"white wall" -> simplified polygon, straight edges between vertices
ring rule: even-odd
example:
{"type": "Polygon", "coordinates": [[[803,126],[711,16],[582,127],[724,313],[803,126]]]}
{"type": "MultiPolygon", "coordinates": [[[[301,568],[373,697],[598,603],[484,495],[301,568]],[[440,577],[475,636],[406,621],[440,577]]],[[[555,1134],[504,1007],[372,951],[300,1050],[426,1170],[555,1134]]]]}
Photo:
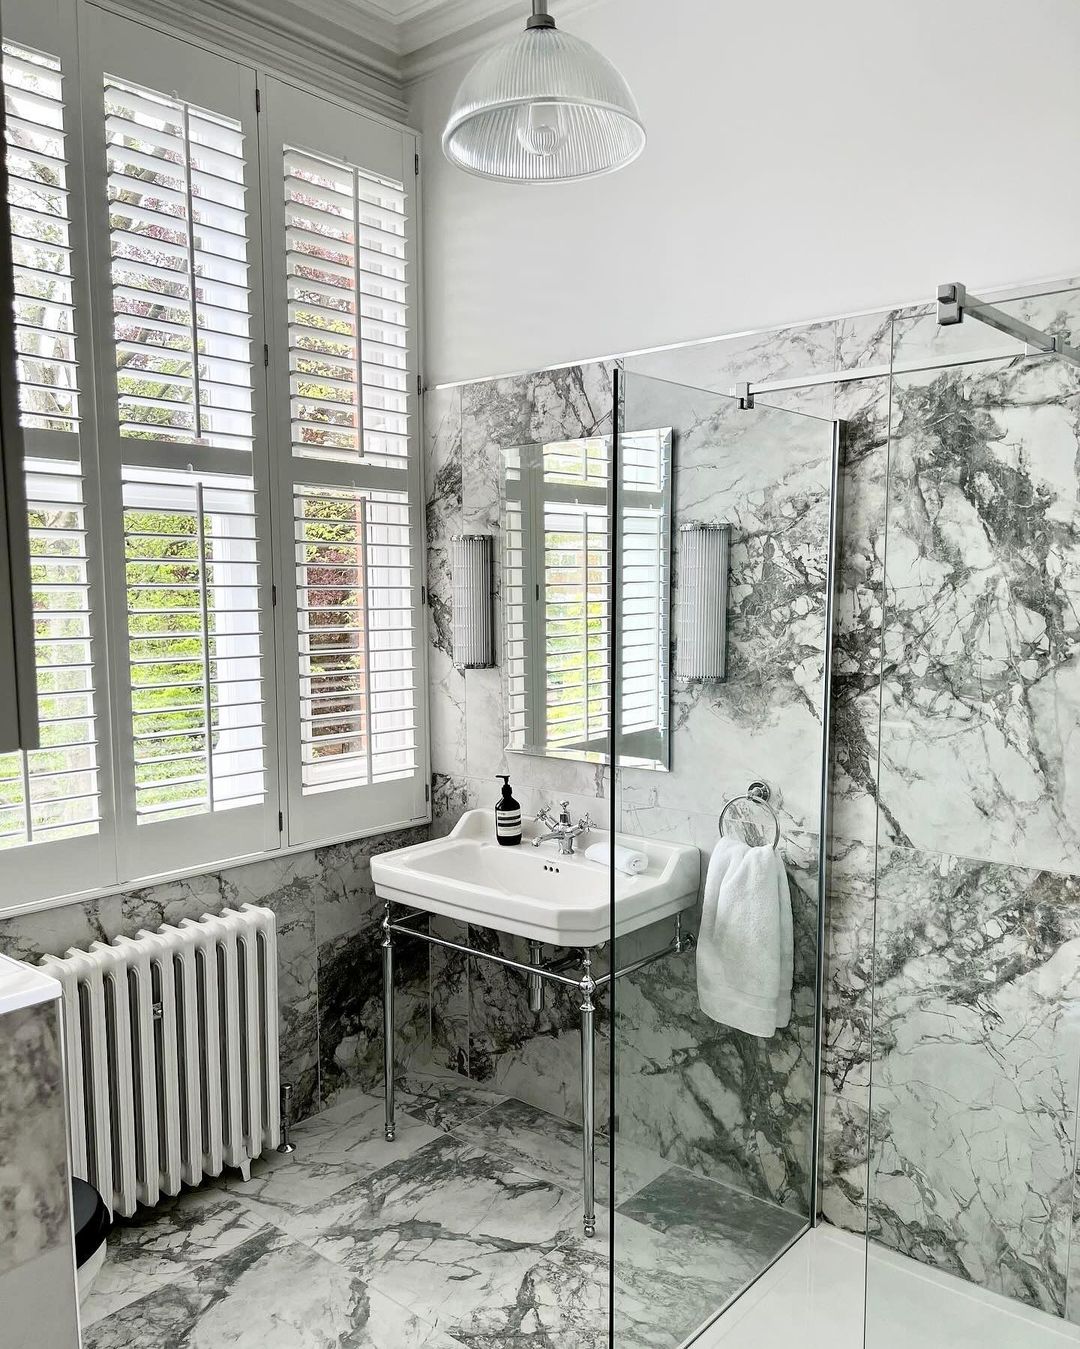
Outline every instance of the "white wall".
{"type": "Polygon", "coordinates": [[[667,0],[601,0],[562,22],[615,60],[638,97],[650,138],[646,152],[629,170],[591,183],[532,189],[485,183],[452,169],[441,156],[440,134],[457,84],[469,61],[445,67],[412,87],[411,121],[425,133],[426,380],[434,384],[931,297],[937,281],[955,278],[983,288],[1080,273],[1080,0],[667,0]]]}

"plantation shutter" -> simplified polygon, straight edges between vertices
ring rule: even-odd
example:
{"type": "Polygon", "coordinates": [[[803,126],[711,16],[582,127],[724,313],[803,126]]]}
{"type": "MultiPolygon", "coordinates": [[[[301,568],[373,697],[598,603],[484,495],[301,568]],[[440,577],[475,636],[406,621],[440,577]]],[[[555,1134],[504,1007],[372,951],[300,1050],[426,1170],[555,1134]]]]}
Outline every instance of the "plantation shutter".
{"type": "Polygon", "coordinates": [[[606,501],[596,505],[544,501],[544,548],[541,578],[541,604],[545,682],[546,744],[562,749],[603,750],[610,721],[609,622],[609,510],[606,501]]]}
{"type": "Polygon", "coordinates": [[[68,106],[71,93],[56,44],[58,36],[50,5],[6,4],[2,55],[19,413],[26,446],[25,488],[30,551],[34,647],[40,739],[36,750],[0,755],[0,880],[6,900],[28,901],[108,883],[115,875],[109,848],[111,825],[100,741],[109,721],[99,705],[99,663],[102,658],[99,541],[82,458],[83,409],[80,376],[87,308],[78,222],[80,176],[69,149],[78,142],[77,122],[68,106]]]}
{"type": "MultiPolygon", "coordinates": [[[[666,724],[668,700],[668,629],[664,611],[670,564],[668,481],[671,431],[624,432],[620,439],[621,496],[620,501],[621,550],[618,594],[620,647],[620,755],[634,757],[634,737],[660,731],[666,724]]],[[[645,758],[652,757],[647,745],[640,745],[645,758]]]]}
{"type": "Polygon", "coordinates": [[[258,163],[254,76],[249,70],[110,14],[96,16],[83,78],[98,94],[89,154],[103,166],[91,220],[96,251],[97,312],[109,316],[112,349],[103,374],[100,425],[112,593],[123,598],[112,621],[117,650],[116,720],[120,729],[121,869],[134,877],[256,853],[279,842],[276,804],[270,796],[274,765],[273,709],[265,662],[272,652],[266,445],[257,435],[255,353],[261,343],[258,163]]]}
{"type": "Polygon", "coordinates": [[[275,285],[270,358],[271,388],[281,390],[273,412],[283,496],[294,503],[281,546],[294,567],[285,588],[286,620],[297,624],[295,656],[283,684],[288,751],[289,842],[312,842],[347,830],[371,833],[427,818],[426,712],[419,633],[421,552],[416,407],[414,139],[409,135],[320,101],[284,84],[269,82],[266,129],[270,211],[267,264],[275,285]]]}

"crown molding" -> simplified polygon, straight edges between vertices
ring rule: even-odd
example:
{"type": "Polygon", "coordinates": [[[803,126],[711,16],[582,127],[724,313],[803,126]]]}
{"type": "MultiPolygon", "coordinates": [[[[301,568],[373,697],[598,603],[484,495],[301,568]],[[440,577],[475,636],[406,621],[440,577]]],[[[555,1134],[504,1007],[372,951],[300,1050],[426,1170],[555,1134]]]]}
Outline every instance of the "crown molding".
{"type": "MultiPolygon", "coordinates": [[[[93,4],[158,24],[179,36],[228,51],[290,81],[305,84],[401,124],[407,119],[406,87],[454,60],[477,55],[496,40],[520,30],[529,7],[525,0],[87,0],[93,4]]],[[[603,0],[554,0],[552,10],[559,21],[599,4],[603,0]]]]}
{"type": "Polygon", "coordinates": [[[362,32],[356,26],[357,7],[346,0],[305,0],[304,7],[286,0],[89,0],[137,19],[149,20],[183,38],[225,50],[291,82],[301,83],[377,114],[399,125],[407,121],[399,52],[377,40],[373,30],[362,32]]]}

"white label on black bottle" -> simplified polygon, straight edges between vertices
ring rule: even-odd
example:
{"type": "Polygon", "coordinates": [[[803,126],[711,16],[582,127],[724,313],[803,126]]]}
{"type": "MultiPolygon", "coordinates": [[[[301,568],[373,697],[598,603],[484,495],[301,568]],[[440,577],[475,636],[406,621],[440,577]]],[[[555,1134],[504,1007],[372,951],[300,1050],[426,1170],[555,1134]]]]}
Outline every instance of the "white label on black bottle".
{"type": "Polygon", "coordinates": [[[521,836],[522,826],[521,812],[520,808],[515,810],[496,810],[496,833],[498,838],[515,838],[521,836]]]}

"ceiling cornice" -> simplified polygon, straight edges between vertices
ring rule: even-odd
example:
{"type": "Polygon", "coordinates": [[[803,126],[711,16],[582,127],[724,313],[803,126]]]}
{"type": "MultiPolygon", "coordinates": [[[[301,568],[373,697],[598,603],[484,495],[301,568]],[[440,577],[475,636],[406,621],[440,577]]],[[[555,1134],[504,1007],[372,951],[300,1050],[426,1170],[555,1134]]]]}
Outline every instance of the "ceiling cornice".
{"type": "MultiPolygon", "coordinates": [[[[458,58],[477,55],[492,42],[521,28],[527,0],[384,0],[89,0],[95,4],[152,21],[182,37],[228,51],[285,78],[364,107],[400,124],[406,121],[406,87],[458,58]]],[[[593,6],[601,0],[553,0],[552,11],[561,20],[593,6]]]]}
{"type": "Polygon", "coordinates": [[[355,28],[356,8],[345,0],[305,0],[304,7],[286,0],[92,0],[104,7],[153,21],[182,37],[229,51],[281,77],[366,108],[398,124],[407,121],[399,52],[355,28]]]}

